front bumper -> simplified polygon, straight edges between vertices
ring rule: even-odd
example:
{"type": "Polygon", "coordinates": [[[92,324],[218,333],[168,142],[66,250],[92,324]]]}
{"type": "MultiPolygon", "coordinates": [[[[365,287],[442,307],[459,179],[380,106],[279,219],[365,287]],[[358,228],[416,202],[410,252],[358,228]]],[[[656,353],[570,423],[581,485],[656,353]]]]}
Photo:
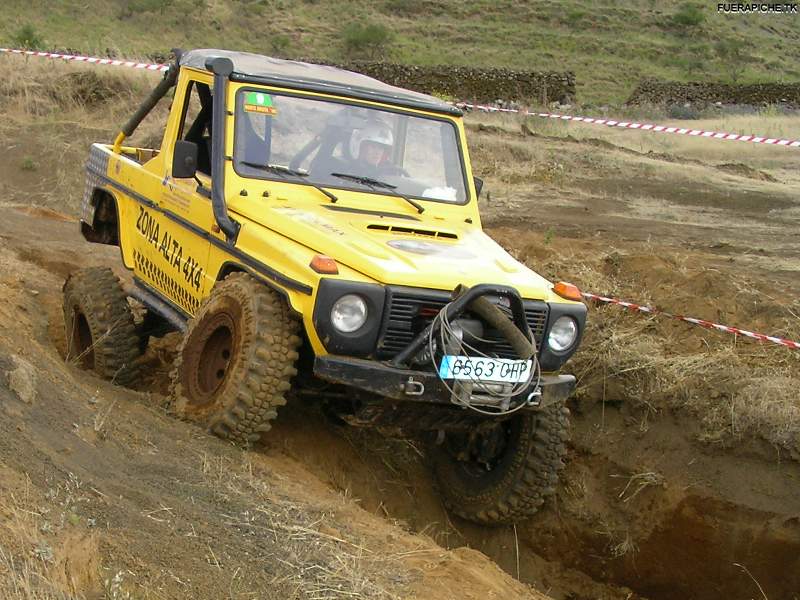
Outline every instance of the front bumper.
{"type": "MultiPolygon", "coordinates": [[[[328,355],[321,357],[315,357],[314,374],[324,380],[345,385],[395,400],[451,405],[451,395],[436,373],[395,367],[380,362],[337,355],[328,355]]],[[[571,375],[542,375],[539,383],[541,396],[535,396],[539,402],[531,402],[530,407],[534,409],[565,401],[575,388],[575,377],[571,375]]],[[[534,391],[535,381],[529,388],[518,395],[514,400],[526,400],[534,391]]]]}

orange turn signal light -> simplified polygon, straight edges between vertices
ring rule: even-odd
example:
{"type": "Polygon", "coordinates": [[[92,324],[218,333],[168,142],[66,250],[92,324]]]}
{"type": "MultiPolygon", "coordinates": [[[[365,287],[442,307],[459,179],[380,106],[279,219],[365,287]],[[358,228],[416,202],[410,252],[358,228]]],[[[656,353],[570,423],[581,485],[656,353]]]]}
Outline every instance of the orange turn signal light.
{"type": "Polygon", "coordinates": [[[561,281],[554,284],[553,290],[556,294],[563,298],[570,300],[578,301],[582,300],[582,295],[578,287],[570,283],[561,281]]]}
{"type": "Polygon", "coordinates": [[[320,254],[316,254],[312,259],[309,266],[316,272],[322,274],[338,274],[338,267],[334,259],[328,256],[320,254]]]}

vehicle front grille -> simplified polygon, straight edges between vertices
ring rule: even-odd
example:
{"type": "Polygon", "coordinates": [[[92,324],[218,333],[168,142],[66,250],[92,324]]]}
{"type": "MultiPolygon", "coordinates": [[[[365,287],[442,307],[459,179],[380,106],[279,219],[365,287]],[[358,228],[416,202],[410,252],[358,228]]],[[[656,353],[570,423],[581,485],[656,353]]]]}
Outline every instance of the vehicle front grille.
{"type": "MultiPolygon", "coordinates": [[[[406,288],[389,288],[384,320],[378,342],[376,357],[382,360],[391,359],[410,343],[416,335],[428,325],[439,311],[449,302],[450,294],[446,292],[413,290],[406,288]]],[[[524,306],[528,324],[540,349],[547,321],[549,307],[544,301],[524,300],[524,306]]],[[[511,346],[499,332],[493,329],[487,329],[482,337],[490,342],[477,347],[485,354],[502,358],[518,358],[511,346]]]]}

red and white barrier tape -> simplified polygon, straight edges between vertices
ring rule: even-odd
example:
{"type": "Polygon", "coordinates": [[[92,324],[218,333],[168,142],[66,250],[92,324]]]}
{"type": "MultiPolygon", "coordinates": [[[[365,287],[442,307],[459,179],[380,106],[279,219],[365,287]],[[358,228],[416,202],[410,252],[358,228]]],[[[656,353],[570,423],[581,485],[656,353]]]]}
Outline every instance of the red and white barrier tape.
{"type": "MultiPolygon", "coordinates": [[[[745,135],[678,127],[617,120],[521,110],[460,102],[455,105],[464,108],[490,112],[516,113],[531,116],[556,119],[561,121],[576,122],[638,130],[691,136],[726,141],[738,141],[792,147],[800,147],[800,140],[794,140],[752,135],[745,135]]],[[[0,53],[6,53],[40,57],[95,64],[118,66],[154,71],[167,71],[169,65],[144,63],[105,58],[27,50],[0,48],[0,53]]]]}
{"type": "Polygon", "coordinates": [[[617,305],[631,310],[650,314],[659,315],[697,325],[709,329],[713,329],[758,340],[764,342],[769,342],[786,347],[800,350],[800,342],[754,332],[734,327],[711,322],[701,319],[680,315],[676,315],[651,307],[621,300],[598,295],[588,292],[581,292],[584,297],[598,302],[617,305]]]}
{"type": "Polygon", "coordinates": [[[167,71],[170,65],[144,63],[105,58],[94,57],[37,51],[0,48],[0,52],[5,53],[24,55],[56,59],[61,59],[67,61],[116,66],[121,66],[152,71],[167,71]]]}
{"type": "Polygon", "coordinates": [[[576,122],[638,130],[691,136],[726,141],[738,141],[792,147],[800,147],[800,140],[773,138],[762,136],[737,134],[671,126],[659,125],[626,121],[619,121],[611,119],[575,116],[543,112],[538,112],[481,105],[476,105],[460,102],[455,105],[461,108],[479,110],[485,112],[492,112],[515,113],[527,116],[556,119],[561,121],[576,122]]]}
{"type": "MultiPolygon", "coordinates": [[[[613,120],[526,111],[482,105],[463,103],[456,103],[457,107],[492,112],[519,113],[524,115],[632,129],[694,136],[715,139],[770,144],[793,147],[800,147],[800,140],[790,140],[748,135],[742,135],[700,130],[613,120]]],[[[583,296],[594,301],[621,306],[636,311],[664,316],[704,327],[768,342],[795,349],[800,349],[800,343],[789,340],[695,318],[672,314],[655,308],[598,295],[588,292],[582,292],[583,296]]],[[[37,51],[1,48],[0,53],[7,53],[57,59],[68,61],[126,67],[154,71],[168,71],[169,65],[143,63],[113,59],[37,51]]]]}

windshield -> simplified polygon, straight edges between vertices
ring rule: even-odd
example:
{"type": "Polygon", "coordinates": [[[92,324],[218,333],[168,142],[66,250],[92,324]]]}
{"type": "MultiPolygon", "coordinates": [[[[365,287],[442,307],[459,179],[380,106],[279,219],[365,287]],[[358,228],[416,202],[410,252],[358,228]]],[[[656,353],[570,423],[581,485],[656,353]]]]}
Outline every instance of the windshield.
{"type": "Polygon", "coordinates": [[[335,102],[242,89],[237,93],[234,165],[237,173],[245,177],[273,179],[281,179],[275,168],[291,169],[301,175],[297,181],[337,188],[391,194],[452,203],[465,203],[467,198],[464,175],[455,126],[451,121],[335,102]],[[382,186],[365,183],[364,178],[386,185],[382,186]],[[270,169],[258,168],[269,165],[270,169]]]}

